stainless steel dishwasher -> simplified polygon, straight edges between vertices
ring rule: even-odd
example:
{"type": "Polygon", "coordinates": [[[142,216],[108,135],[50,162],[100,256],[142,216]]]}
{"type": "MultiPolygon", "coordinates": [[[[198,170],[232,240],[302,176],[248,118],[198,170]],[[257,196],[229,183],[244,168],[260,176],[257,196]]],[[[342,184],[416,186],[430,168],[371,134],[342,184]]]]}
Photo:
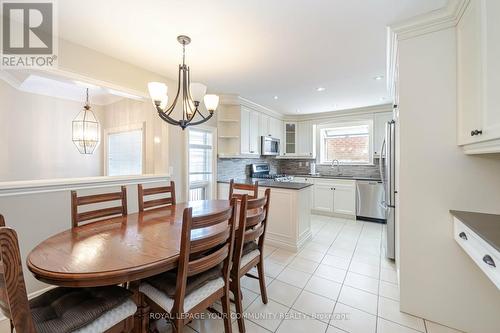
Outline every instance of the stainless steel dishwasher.
{"type": "Polygon", "coordinates": [[[357,220],[361,220],[384,223],[386,222],[385,210],[383,206],[384,194],[384,189],[382,181],[357,181],[357,187],[356,191],[357,195],[356,202],[356,216],[357,220]]]}

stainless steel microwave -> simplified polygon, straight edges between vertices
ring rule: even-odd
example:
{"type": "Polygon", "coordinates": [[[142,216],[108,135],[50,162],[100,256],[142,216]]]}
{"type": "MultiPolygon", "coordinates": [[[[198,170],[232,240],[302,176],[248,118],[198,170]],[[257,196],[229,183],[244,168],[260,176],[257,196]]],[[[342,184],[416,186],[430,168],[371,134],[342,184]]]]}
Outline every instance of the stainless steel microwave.
{"type": "Polygon", "coordinates": [[[280,140],[276,138],[274,138],[267,136],[262,136],[261,139],[261,151],[262,155],[279,155],[280,153],[280,140]]]}

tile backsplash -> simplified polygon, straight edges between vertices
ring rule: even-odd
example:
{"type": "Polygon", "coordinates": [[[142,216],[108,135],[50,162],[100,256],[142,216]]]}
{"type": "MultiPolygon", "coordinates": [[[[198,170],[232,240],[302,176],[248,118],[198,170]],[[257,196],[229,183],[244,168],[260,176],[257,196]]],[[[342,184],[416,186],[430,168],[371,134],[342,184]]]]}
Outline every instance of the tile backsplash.
{"type": "MultiPolygon", "coordinates": [[[[253,163],[259,163],[264,162],[270,164],[272,173],[281,173],[293,175],[296,174],[308,174],[310,171],[310,166],[311,160],[291,159],[277,159],[274,157],[262,157],[258,159],[218,159],[217,168],[218,166],[218,179],[243,178],[250,176],[251,171],[249,166],[253,163]]],[[[374,165],[350,165],[340,166],[341,173],[359,177],[380,178],[379,165],[379,159],[374,159],[374,165]]],[[[337,172],[329,165],[321,165],[317,164],[316,168],[316,172],[326,175],[330,175],[337,172]]]]}
{"type": "MultiPolygon", "coordinates": [[[[344,175],[350,175],[358,177],[380,178],[379,163],[379,159],[374,159],[373,165],[340,165],[340,172],[344,175]]],[[[311,160],[290,160],[279,160],[280,168],[280,173],[291,174],[310,174],[310,166],[311,160]]],[[[337,167],[333,168],[329,165],[322,165],[316,164],[316,172],[325,175],[337,174],[337,167]]]]}
{"type": "Polygon", "coordinates": [[[251,172],[250,165],[254,163],[269,163],[271,168],[271,173],[279,173],[279,160],[273,157],[262,157],[258,159],[248,159],[234,158],[228,159],[226,158],[222,159],[218,158],[217,165],[218,179],[245,178],[250,176],[251,172]]]}

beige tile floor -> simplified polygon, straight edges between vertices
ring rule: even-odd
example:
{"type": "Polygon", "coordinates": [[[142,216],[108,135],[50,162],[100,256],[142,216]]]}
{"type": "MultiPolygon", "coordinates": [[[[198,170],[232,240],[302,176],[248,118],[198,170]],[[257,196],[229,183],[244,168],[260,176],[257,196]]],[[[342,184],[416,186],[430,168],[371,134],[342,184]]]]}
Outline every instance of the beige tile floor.
{"type": "MultiPolygon", "coordinates": [[[[383,225],[374,223],[319,216],[312,216],[312,238],[299,253],[295,253],[267,246],[265,267],[266,281],[269,301],[266,306],[261,301],[258,281],[244,277],[242,282],[245,313],[248,317],[245,321],[247,333],[267,333],[271,332],[346,333],[456,333],[457,331],[399,311],[399,290],[394,262],[386,259],[382,245],[383,237],[383,225]]],[[[222,320],[216,319],[198,319],[190,323],[187,332],[224,332],[222,320]]],[[[159,323],[160,332],[170,332],[170,327],[164,323],[159,323]]],[[[237,324],[233,321],[233,331],[238,332],[237,324]]],[[[220,309],[217,303],[214,307],[220,309]]]]}

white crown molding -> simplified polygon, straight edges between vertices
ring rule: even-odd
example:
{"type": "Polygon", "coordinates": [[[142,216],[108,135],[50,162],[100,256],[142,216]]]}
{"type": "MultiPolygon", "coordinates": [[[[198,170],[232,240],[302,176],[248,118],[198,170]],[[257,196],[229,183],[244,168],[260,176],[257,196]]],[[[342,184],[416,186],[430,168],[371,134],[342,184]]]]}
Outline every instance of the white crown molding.
{"type": "Polygon", "coordinates": [[[327,112],[306,114],[300,115],[285,115],[284,119],[288,121],[299,121],[316,120],[336,118],[342,117],[355,116],[370,114],[385,112],[391,112],[393,105],[391,104],[383,104],[379,105],[364,107],[349,109],[338,111],[333,111],[327,112]]]}
{"type": "Polygon", "coordinates": [[[464,12],[471,0],[448,0],[447,5],[440,9],[421,15],[415,17],[405,21],[394,23],[388,27],[387,38],[387,88],[390,96],[394,99],[394,88],[396,77],[398,58],[398,43],[403,40],[410,39],[430,33],[454,27],[458,24],[464,12]]]}
{"type": "Polygon", "coordinates": [[[390,29],[396,36],[399,41],[419,36],[425,34],[445,29],[456,26],[468,4],[469,4],[470,0],[449,0],[446,6],[440,9],[400,22],[391,25],[390,29]]]}
{"type": "Polygon", "coordinates": [[[251,101],[238,95],[232,94],[225,94],[220,96],[220,105],[233,105],[244,106],[251,109],[255,110],[281,120],[286,116],[282,114],[267,107],[261,105],[257,103],[251,101]]]}

